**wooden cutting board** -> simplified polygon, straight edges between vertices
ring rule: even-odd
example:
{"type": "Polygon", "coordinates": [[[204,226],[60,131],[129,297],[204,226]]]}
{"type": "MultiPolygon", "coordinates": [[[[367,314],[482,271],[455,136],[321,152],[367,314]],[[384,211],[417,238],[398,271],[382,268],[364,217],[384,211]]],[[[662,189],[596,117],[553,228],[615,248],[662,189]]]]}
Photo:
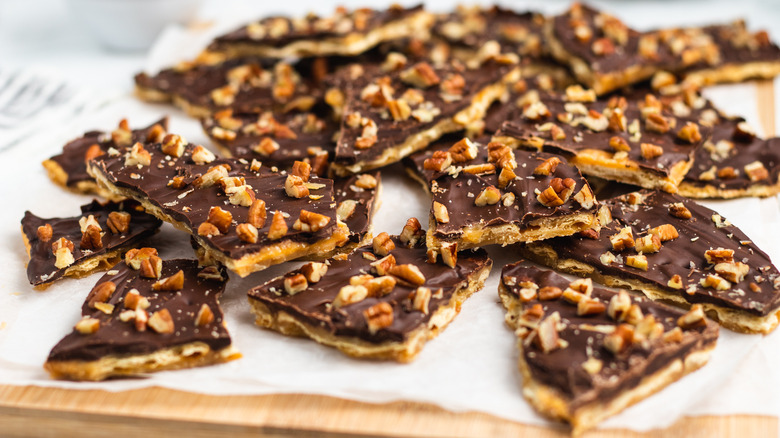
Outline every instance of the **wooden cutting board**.
{"type": "MultiPolygon", "coordinates": [[[[153,437],[174,435],[190,438],[220,435],[238,438],[251,436],[272,437],[307,436],[330,437],[355,436],[390,437],[498,437],[502,436],[567,437],[569,428],[530,426],[476,412],[455,414],[429,404],[406,402],[371,404],[322,396],[299,394],[283,394],[259,396],[210,396],[158,388],[152,388],[115,393],[93,390],[71,390],[24,386],[0,386],[0,436],[101,437],[153,437]]],[[[684,418],[668,428],[642,433],[623,430],[601,430],[588,433],[587,437],[698,437],[707,438],[721,436],[774,437],[780,434],[777,417],[738,415],[684,418]]],[[[766,136],[775,136],[775,106],[773,81],[761,81],[756,86],[760,122],[766,136]]]]}

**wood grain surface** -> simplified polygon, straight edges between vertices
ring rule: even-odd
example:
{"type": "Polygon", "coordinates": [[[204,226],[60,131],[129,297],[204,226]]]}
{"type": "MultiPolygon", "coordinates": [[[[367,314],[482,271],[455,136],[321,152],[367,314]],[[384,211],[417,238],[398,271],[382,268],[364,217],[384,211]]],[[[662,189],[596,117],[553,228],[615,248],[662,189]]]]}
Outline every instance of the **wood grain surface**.
{"type": "MultiPolygon", "coordinates": [[[[180,436],[194,438],[215,436],[244,437],[279,437],[302,436],[333,437],[358,436],[381,437],[494,437],[513,436],[550,438],[568,436],[569,430],[566,426],[546,427],[525,425],[479,412],[453,413],[429,404],[406,402],[371,404],[329,397],[300,394],[283,394],[259,396],[211,396],[158,388],[153,388],[115,393],[93,390],[71,390],[24,386],[0,386],[0,437],[28,436],[96,438],[180,436]]],[[[590,438],[633,437],[653,438],[700,437],[777,437],[780,433],[777,417],[736,415],[683,418],[668,428],[642,433],[624,430],[597,430],[585,435],[590,438]]],[[[760,122],[767,136],[775,134],[774,86],[772,81],[760,81],[756,86],[760,122]]]]}

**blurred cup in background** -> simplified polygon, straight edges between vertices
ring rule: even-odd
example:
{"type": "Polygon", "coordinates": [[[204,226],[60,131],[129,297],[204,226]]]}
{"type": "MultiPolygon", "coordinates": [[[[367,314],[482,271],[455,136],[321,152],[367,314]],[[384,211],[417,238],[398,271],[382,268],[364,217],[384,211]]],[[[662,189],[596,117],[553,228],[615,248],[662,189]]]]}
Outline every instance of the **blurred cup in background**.
{"type": "Polygon", "coordinates": [[[106,48],[127,51],[136,51],[148,49],[166,25],[174,23],[186,24],[196,19],[202,0],[67,0],[72,13],[106,48]]]}

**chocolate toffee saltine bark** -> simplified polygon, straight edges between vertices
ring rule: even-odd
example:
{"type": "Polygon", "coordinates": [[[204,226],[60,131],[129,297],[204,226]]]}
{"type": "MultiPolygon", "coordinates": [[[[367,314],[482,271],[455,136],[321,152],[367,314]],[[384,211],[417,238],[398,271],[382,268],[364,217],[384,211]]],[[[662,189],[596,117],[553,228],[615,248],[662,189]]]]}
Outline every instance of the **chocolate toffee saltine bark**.
{"type": "Polygon", "coordinates": [[[701,62],[694,65],[684,74],[686,81],[704,85],[727,82],[739,82],[754,78],[761,78],[770,79],[780,74],[780,49],[776,44],[772,43],[766,31],[760,31],[753,33],[748,31],[744,21],[739,20],[729,24],[709,26],[702,28],[702,32],[710,37],[718,49],[718,54],[707,62],[701,62]]]}
{"type": "Polygon", "coordinates": [[[420,6],[408,8],[395,5],[386,10],[356,9],[351,12],[340,6],[331,17],[322,17],[312,14],[300,18],[270,17],[251,23],[236,30],[216,38],[209,48],[213,51],[225,52],[229,57],[256,56],[270,58],[280,58],[339,55],[350,56],[358,55],[384,42],[425,34],[433,23],[433,16],[420,6]]]}
{"type": "Polygon", "coordinates": [[[759,138],[745,120],[739,117],[727,117],[720,114],[708,104],[703,110],[695,111],[699,123],[712,125],[712,133],[695,152],[693,166],[679,186],[679,193],[684,196],[695,198],[732,198],[750,196],[768,197],[780,193],[780,138],[765,139],[759,138]]]}
{"type": "Polygon", "coordinates": [[[46,160],[42,163],[47,172],[50,179],[57,184],[74,192],[84,194],[96,194],[106,198],[115,200],[114,195],[98,187],[93,179],[86,171],[86,162],[90,159],[108,152],[110,148],[120,150],[136,142],[159,141],[163,138],[168,127],[168,121],[166,117],[145,128],[131,130],[126,118],[120,122],[118,128],[111,132],[91,131],[65,145],[62,152],[46,160]]]}
{"type": "Polygon", "coordinates": [[[424,240],[424,233],[416,219],[410,219],[399,237],[382,233],[374,238],[372,245],[362,247],[350,254],[331,259],[324,263],[311,263],[249,291],[249,300],[258,325],[289,335],[306,336],[322,344],[335,347],[350,356],[377,359],[393,359],[403,363],[413,360],[428,340],[433,338],[453,320],[466,298],[483,287],[492,265],[484,250],[468,251],[457,254],[451,267],[438,263],[429,263],[424,240]]]}
{"type": "Polygon", "coordinates": [[[64,276],[75,277],[83,277],[100,270],[107,270],[120,261],[124,251],[135,246],[158,231],[161,221],[145,213],[142,207],[133,201],[125,201],[120,203],[108,202],[104,204],[95,201],[81,207],[81,216],[66,218],[41,218],[28,211],[22,220],[22,235],[30,260],[27,266],[27,277],[31,284],[37,287],[45,287],[64,276]]]}
{"type": "Polygon", "coordinates": [[[425,147],[446,133],[457,131],[483,118],[489,106],[505,92],[506,84],[517,80],[519,72],[511,63],[513,58],[501,56],[484,61],[479,69],[466,68],[456,61],[433,65],[427,62],[417,62],[407,66],[404,59],[400,58],[393,71],[382,71],[365,81],[354,82],[347,90],[344,114],[333,166],[336,174],[355,173],[389,165],[425,147]]]}
{"type": "Polygon", "coordinates": [[[551,154],[514,150],[496,141],[485,146],[463,139],[445,152],[438,152],[424,162],[425,177],[431,179],[432,204],[427,242],[429,248],[445,255],[459,250],[492,244],[507,244],[532,241],[573,234],[590,228],[595,224],[596,202],[586,181],[574,167],[567,164],[565,158],[551,154]]]}
{"type": "Polygon", "coordinates": [[[311,71],[299,72],[296,66],[282,60],[275,64],[253,58],[242,58],[229,60],[214,64],[190,63],[163,70],[152,77],[142,73],[135,76],[136,92],[144,100],[155,102],[170,102],[194,117],[205,117],[214,112],[227,108],[239,111],[265,111],[272,110],[282,112],[310,109],[322,97],[319,88],[310,76],[311,71]]]}
{"type": "Polygon", "coordinates": [[[780,314],[780,274],[767,255],[740,230],[717,213],[680,196],[657,191],[644,190],[604,201],[599,215],[600,231],[593,230],[581,235],[528,244],[522,251],[530,258],[561,271],[592,278],[609,286],[624,287],[640,291],[653,300],[660,300],[685,308],[700,303],[707,314],[729,329],[746,333],[769,333],[778,325],[780,314]]]}
{"type": "Polygon", "coordinates": [[[301,161],[290,174],[270,172],[256,160],[232,159],[218,159],[204,147],[191,145],[176,135],[169,135],[160,143],[142,145],[138,143],[125,153],[103,156],[90,162],[88,170],[102,186],[116,194],[136,199],[152,214],[193,236],[208,258],[215,260],[242,276],[285,261],[313,254],[325,253],[347,242],[348,229],[337,220],[332,181],[309,176],[311,167],[301,161]]]}
{"type": "Polygon", "coordinates": [[[76,323],[73,332],[65,337],[52,349],[44,366],[53,378],[75,380],[103,380],[111,377],[132,376],[150,372],[195,367],[230,361],[242,357],[232,346],[218,301],[228,279],[224,268],[210,267],[200,268],[195,260],[174,260],[162,261],[153,247],[128,252],[125,261],[101,278],[92,290],[82,308],[82,319],[76,323]]]}
{"type": "Polygon", "coordinates": [[[548,46],[553,57],[569,66],[580,82],[595,90],[597,94],[603,94],[648,79],[659,70],[678,71],[717,53],[717,48],[710,38],[697,29],[674,29],[652,32],[640,33],[628,27],[617,18],[576,2],[565,14],[549,18],[545,28],[548,46]]]}
{"type": "Polygon", "coordinates": [[[562,276],[521,261],[504,267],[499,290],[501,301],[507,310],[506,321],[518,336],[519,368],[523,378],[523,394],[536,409],[546,416],[569,423],[575,436],[598,425],[601,421],[640,401],[706,364],[716,344],[719,332],[717,324],[707,320],[701,306],[696,306],[686,313],[622,291],[618,293],[593,286],[590,279],[582,279],[571,282],[562,276]]]}
{"type": "Polygon", "coordinates": [[[223,110],[201,120],[203,129],[219,148],[224,155],[237,158],[258,159],[267,167],[276,166],[281,169],[290,168],[295,161],[306,161],[311,164],[316,174],[324,176],[335,151],[335,139],[338,129],[338,123],[333,121],[331,112],[327,110],[308,112],[282,113],[274,112],[236,112],[232,110],[223,110]]]}
{"type": "Polygon", "coordinates": [[[654,94],[647,94],[641,98],[618,96],[597,100],[592,90],[585,90],[578,86],[569,86],[563,94],[531,90],[519,99],[518,104],[523,106],[522,116],[505,123],[493,139],[515,147],[535,148],[564,155],[585,174],[625,183],[674,192],[693,163],[692,157],[695,150],[709,134],[708,128],[690,120],[678,117],[664,106],[654,94]]]}

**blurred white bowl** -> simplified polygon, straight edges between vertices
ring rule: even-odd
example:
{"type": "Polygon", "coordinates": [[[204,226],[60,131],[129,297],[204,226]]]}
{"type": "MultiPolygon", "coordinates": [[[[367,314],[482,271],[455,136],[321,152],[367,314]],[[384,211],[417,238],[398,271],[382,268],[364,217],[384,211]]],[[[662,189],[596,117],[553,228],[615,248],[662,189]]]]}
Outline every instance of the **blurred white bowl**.
{"type": "Polygon", "coordinates": [[[178,23],[184,24],[195,19],[203,0],[67,0],[72,12],[82,23],[102,44],[111,49],[128,50],[139,50],[148,49],[167,24],[178,23]]]}

